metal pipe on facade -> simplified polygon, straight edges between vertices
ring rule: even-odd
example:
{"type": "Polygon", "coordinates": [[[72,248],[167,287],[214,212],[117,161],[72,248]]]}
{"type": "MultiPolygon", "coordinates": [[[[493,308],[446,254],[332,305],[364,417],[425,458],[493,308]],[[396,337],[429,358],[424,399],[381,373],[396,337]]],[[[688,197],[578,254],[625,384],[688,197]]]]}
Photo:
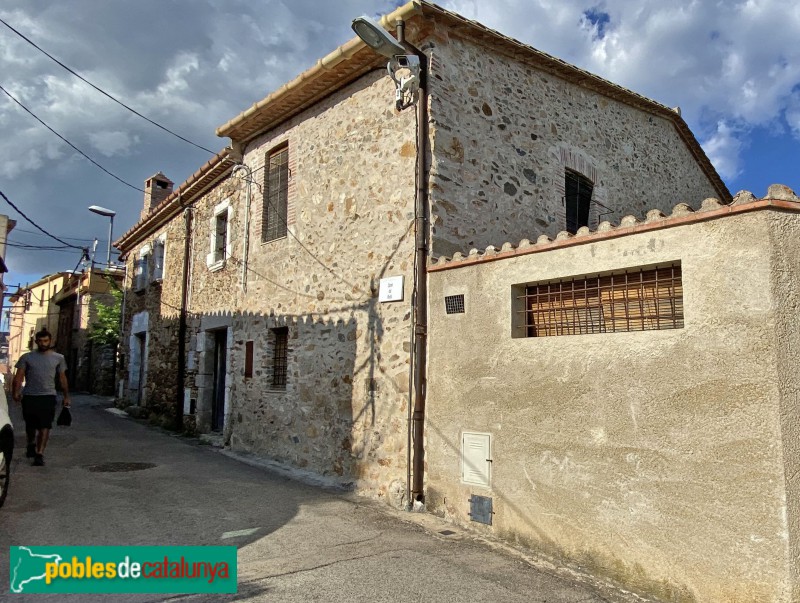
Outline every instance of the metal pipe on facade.
{"type": "Polygon", "coordinates": [[[427,277],[429,212],[428,207],[428,185],[426,169],[429,142],[428,137],[427,77],[428,65],[428,58],[423,52],[405,40],[405,22],[399,18],[396,23],[397,41],[420,58],[420,80],[417,103],[417,152],[416,175],[415,226],[415,247],[416,245],[414,316],[414,361],[413,365],[414,399],[411,427],[413,438],[413,461],[411,495],[412,500],[408,502],[413,506],[414,502],[424,502],[424,428],[426,401],[427,323],[427,277]]]}
{"type": "MultiPolygon", "coordinates": [[[[188,294],[191,276],[190,267],[190,249],[192,221],[191,208],[186,207],[183,211],[185,230],[183,269],[181,292],[181,302],[179,320],[178,359],[176,403],[175,410],[176,414],[175,421],[175,428],[179,431],[183,431],[183,418],[186,357],[187,310],[188,300],[188,294]]],[[[179,206],[183,203],[179,197],[179,206]]]]}

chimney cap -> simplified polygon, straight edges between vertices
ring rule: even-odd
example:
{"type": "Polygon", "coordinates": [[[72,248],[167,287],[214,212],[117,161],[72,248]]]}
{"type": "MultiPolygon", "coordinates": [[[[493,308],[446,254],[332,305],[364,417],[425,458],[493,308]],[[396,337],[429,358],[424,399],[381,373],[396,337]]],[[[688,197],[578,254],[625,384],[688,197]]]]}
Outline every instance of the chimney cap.
{"type": "Polygon", "coordinates": [[[160,171],[146,179],[147,182],[156,180],[161,181],[165,181],[168,185],[172,185],[175,183],[170,180],[167,176],[163,174],[164,173],[160,171]]]}

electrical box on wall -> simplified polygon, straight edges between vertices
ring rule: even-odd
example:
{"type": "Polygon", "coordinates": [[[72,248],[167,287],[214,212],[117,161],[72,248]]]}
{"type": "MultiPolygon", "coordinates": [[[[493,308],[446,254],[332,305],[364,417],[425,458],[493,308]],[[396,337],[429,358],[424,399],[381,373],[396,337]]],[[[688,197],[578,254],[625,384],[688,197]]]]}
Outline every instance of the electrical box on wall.
{"type": "Polygon", "coordinates": [[[461,481],[465,483],[480,486],[489,487],[491,476],[491,435],[486,433],[463,432],[462,439],[461,481]]]}

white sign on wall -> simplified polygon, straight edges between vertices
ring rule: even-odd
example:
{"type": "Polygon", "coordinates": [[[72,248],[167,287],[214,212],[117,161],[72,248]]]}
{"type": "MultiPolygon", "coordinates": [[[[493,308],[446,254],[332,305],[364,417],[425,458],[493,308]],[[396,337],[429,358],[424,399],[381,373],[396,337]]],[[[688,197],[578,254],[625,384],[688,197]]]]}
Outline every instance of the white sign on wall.
{"type": "Polygon", "coordinates": [[[379,295],[379,302],[403,301],[404,275],[391,277],[383,278],[380,280],[379,295]]]}

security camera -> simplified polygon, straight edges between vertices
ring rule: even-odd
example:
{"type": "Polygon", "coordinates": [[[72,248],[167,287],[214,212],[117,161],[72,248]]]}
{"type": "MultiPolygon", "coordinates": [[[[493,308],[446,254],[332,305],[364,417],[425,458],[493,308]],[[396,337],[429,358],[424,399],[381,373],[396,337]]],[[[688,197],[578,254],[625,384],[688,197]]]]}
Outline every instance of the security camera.
{"type": "Polygon", "coordinates": [[[397,55],[393,57],[399,67],[403,68],[414,69],[418,69],[420,64],[420,58],[415,55],[401,54],[403,55],[397,55]]]}
{"type": "Polygon", "coordinates": [[[421,67],[419,57],[415,55],[408,55],[404,54],[393,56],[387,65],[387,71],[394,82],[399,86],[406,77],[398,77],[398,71],[402,70],[406,70],[410,72],[410,76],[419,79],[421,67]]]}

